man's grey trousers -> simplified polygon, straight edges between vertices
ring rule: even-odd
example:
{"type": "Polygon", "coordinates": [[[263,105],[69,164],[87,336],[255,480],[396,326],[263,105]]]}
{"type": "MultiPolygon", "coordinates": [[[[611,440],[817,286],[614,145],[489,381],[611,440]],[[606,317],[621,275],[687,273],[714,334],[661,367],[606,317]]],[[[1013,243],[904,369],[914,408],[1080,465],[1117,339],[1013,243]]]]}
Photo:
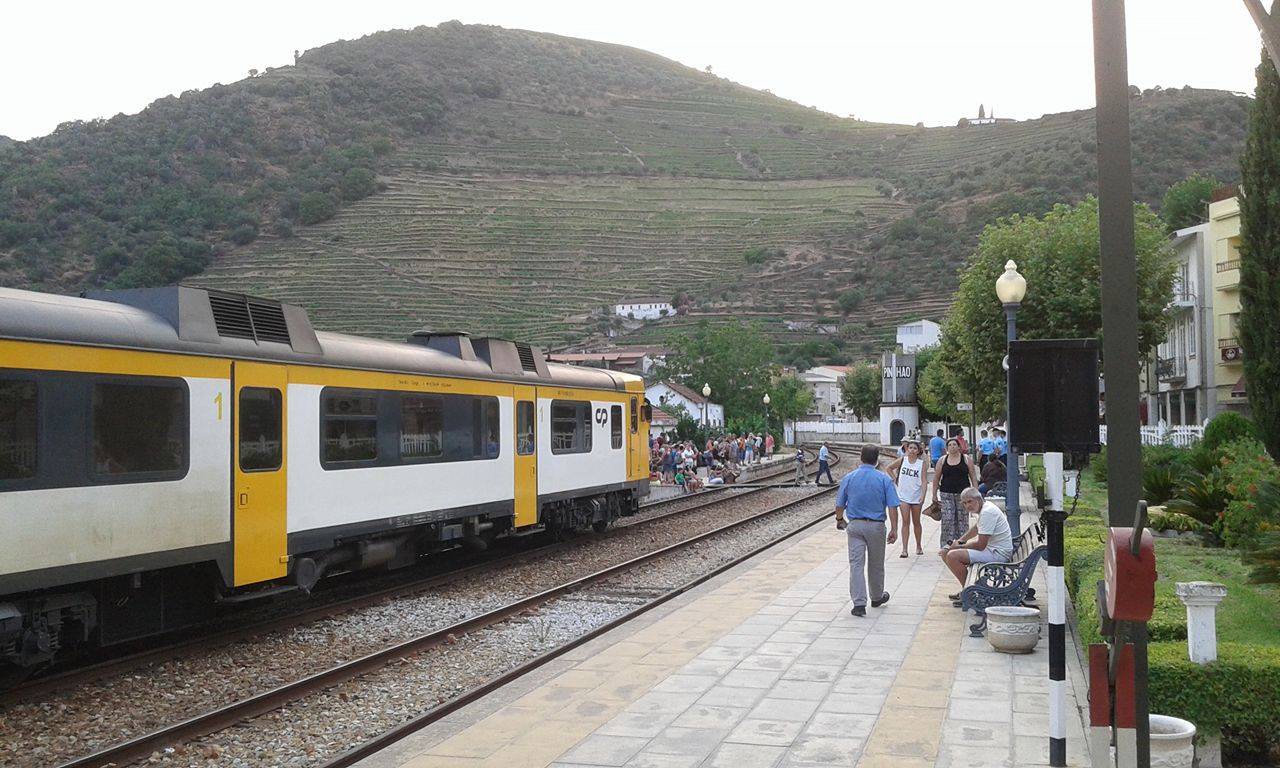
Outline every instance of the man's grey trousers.
{"type": "Polygon", "coordinates": [[[864,606],[868,604],[868,581],[870,588],[870,595],[878,601],[884,592],[884,581],[886,534],[886,525],[884,521],[874,521],[861,519],[847,521],[848,554],[850,567],[849,591],[853,606],[864,606]]]}

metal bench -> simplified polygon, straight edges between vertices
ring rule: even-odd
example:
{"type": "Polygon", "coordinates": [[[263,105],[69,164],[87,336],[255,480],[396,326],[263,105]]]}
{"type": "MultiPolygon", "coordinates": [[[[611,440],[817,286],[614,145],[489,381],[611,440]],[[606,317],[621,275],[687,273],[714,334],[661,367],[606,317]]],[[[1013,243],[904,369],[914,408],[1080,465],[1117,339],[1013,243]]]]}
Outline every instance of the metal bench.
{"type": "Polygon", "coordinates": [[[1034,546],[1036,541],[1043,540],[1044,526],[1041,521],[1022,532],[1016,541],[1011,563],[985,563],[970,566],[968,579],[960,595],[959,606],[965,610],[974,610],[981,619],[978,623],[970,625],[970,636],[983,637],[987,624],[986,608],[993,606],[1016,606],[1035,598],[1035,591],[1029,584],[1040,559],[1047,555],[1047,546],[1034,546]]]}

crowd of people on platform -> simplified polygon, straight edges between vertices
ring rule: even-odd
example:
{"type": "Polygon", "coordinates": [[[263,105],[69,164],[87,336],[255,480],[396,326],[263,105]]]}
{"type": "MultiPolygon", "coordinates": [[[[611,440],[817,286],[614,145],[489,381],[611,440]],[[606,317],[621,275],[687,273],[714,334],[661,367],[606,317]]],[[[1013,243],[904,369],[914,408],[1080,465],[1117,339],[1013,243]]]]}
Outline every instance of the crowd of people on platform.
{"type": "Polygon", "coordinates": [[[650,442],[650,461],[651,477],[662,483],[679,485],[686,493],[698,491],[705,485],[732,484],[745,468],[773,458],[775,440],[772,434],[745,433],[736,435],[727,434],[707,439],[701,448],[693,440],[675,441],[662,434],[650,442]],[[698,470],[706,468],[705,477],[698,470]]]}

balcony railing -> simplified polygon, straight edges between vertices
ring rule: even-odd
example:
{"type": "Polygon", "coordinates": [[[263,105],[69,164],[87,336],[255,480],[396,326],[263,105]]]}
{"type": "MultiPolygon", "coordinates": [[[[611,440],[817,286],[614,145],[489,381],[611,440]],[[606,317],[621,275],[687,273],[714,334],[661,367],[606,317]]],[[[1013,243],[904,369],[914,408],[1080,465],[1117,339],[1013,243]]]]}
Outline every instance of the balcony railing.
{"type": "Polygon", "coordinates": [[[1241,265],[1241,259],[1237,258],[1217,263],[1216,270],[1219,273],[1240,269],[1241,265]]]}
{"type": "Polygon", "coordinates": [[[1186,358],[1179,357],[1177,358],[1164,358],[1157,361],[1156,371],[1157,377],[1160,381],[1170,381],[1186,379],[1187,362],[1186,358]]]}
{"type": "Polygon", "coordinates": [[[1225,363],[1232,363],[1241,361],[1243,357],[1243,351],[1241,346],[1237,337],[1225,337],[1218,340],[1221,361],[1225,363]]]}

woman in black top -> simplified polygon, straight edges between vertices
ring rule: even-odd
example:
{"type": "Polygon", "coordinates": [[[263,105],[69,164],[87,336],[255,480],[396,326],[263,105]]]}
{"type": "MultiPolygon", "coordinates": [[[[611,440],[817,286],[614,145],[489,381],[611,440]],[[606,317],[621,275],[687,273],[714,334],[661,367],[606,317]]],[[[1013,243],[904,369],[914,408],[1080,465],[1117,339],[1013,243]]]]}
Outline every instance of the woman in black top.
{"type": "Polygon", "coordinates": [[[941,524],[940,539],[942,548],[963,537],[969,527],[968,515],[960,502],[960,494],[967,487],[979,487],[979,477],[970,457],[962,452],[958,441],[954,437],[947,440],[945,452],[935,464],[932,499],[936,502],[941,500],[941,524]]]}

